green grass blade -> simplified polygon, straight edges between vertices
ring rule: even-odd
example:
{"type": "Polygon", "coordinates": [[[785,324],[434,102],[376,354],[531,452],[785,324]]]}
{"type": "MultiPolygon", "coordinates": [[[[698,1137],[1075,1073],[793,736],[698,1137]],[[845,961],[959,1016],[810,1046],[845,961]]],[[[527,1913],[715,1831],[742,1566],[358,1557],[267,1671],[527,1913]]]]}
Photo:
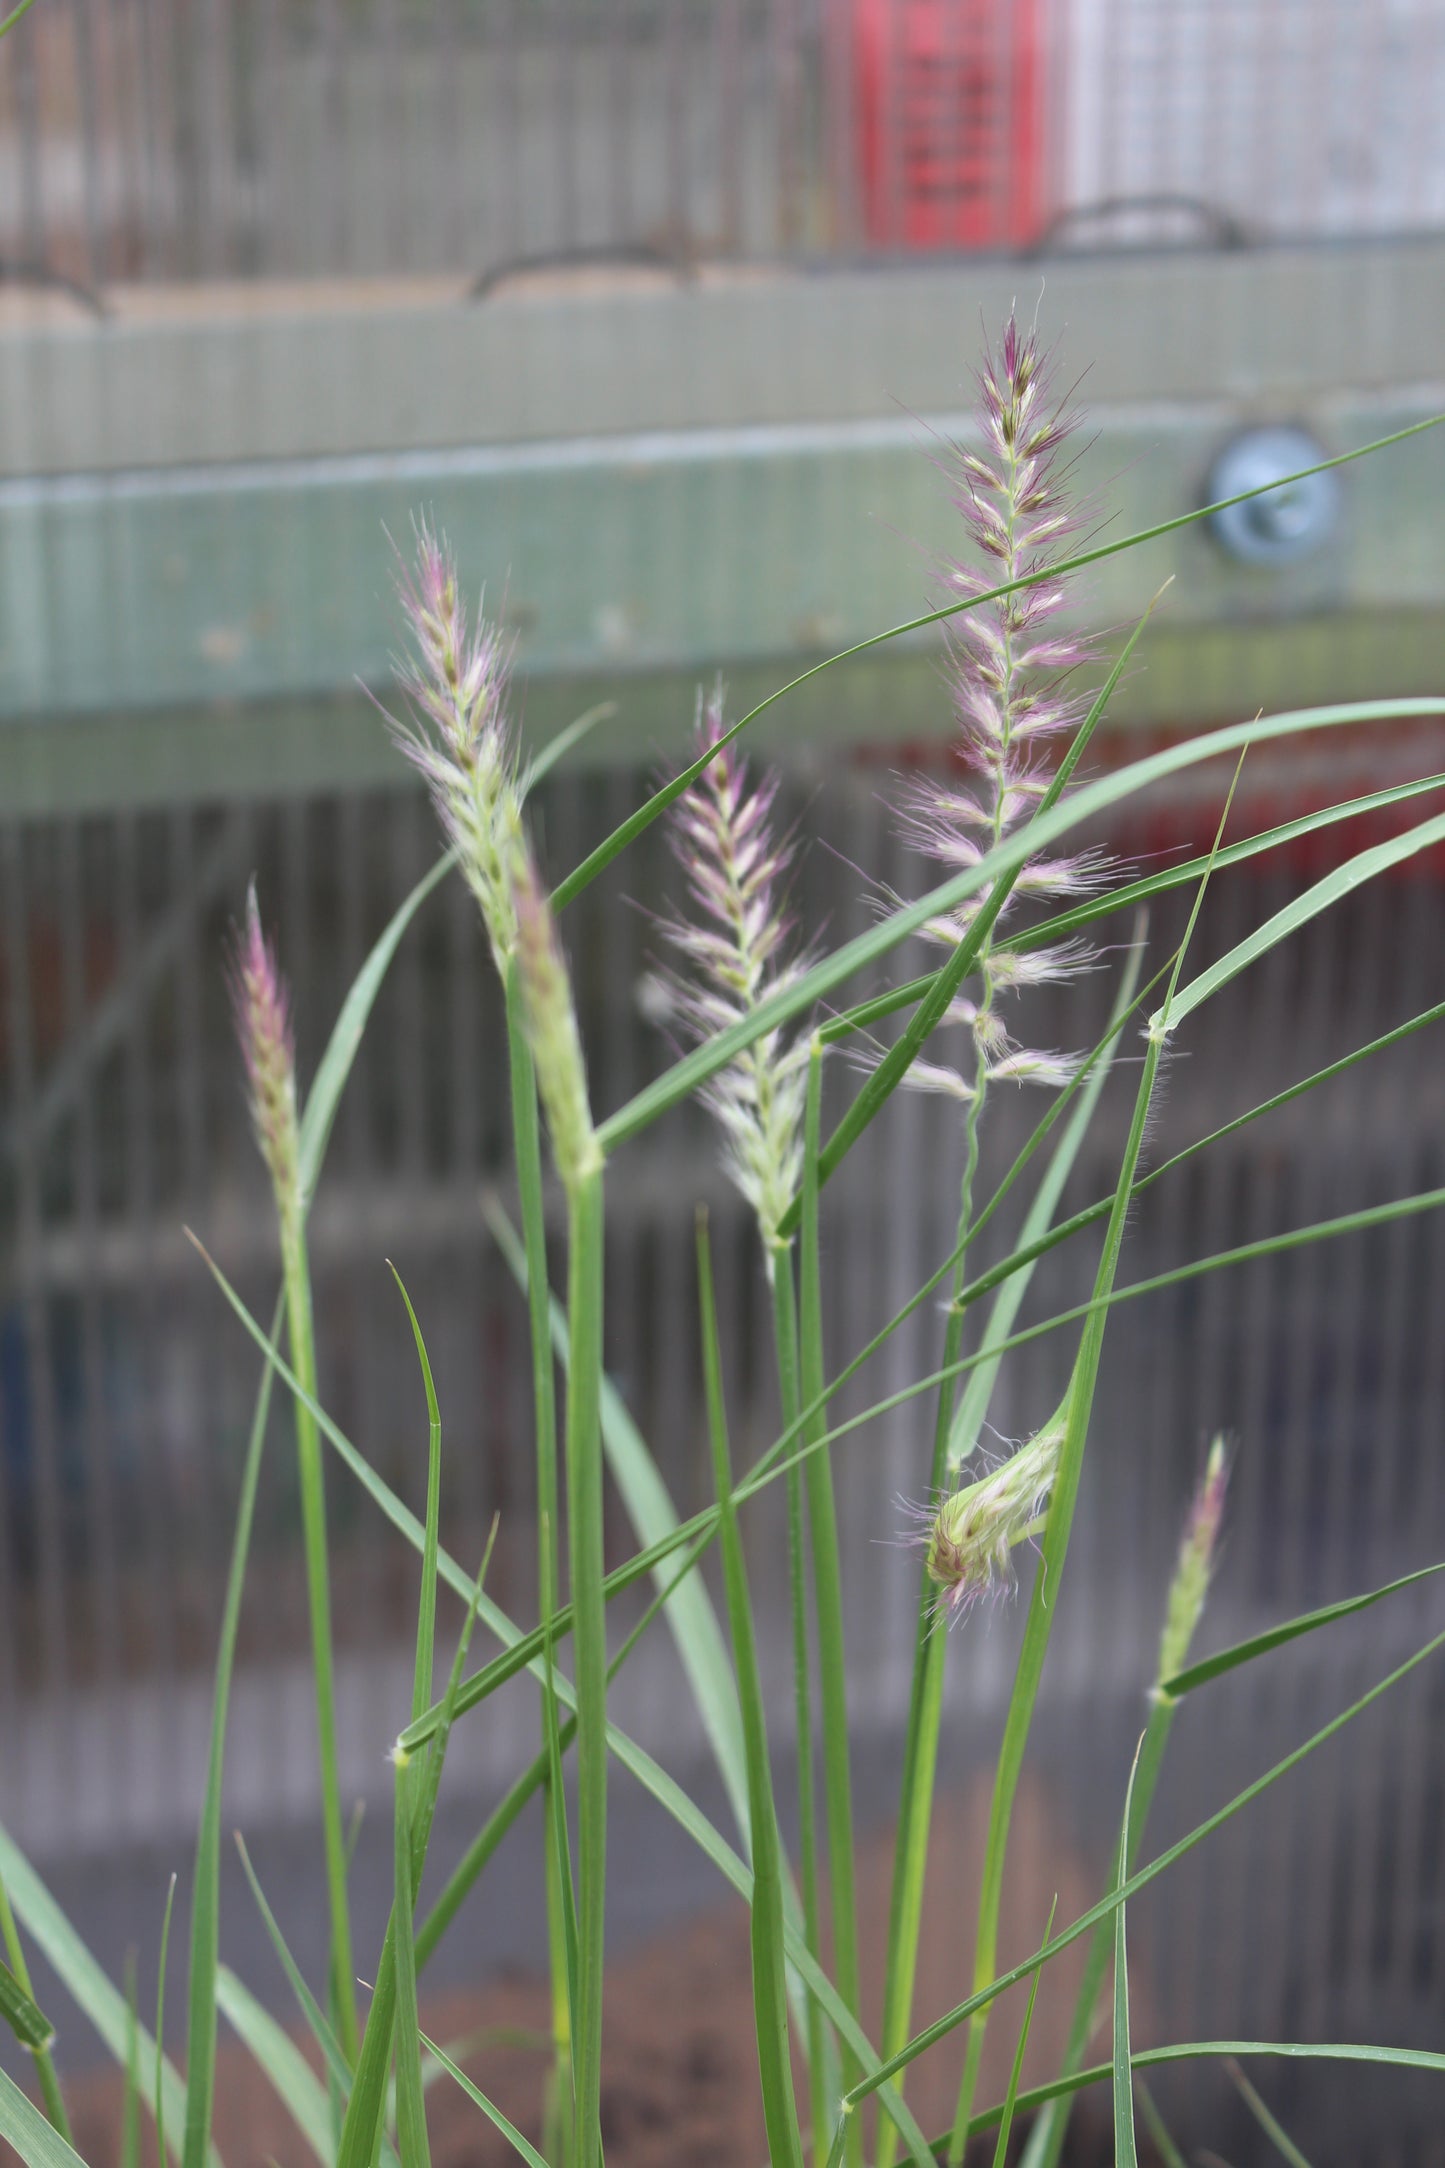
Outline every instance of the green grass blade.
{"type": "MultiPolygon", "coordinates": [[[[238,1497],[216,1661],[206,1785],[198,1831],[192,1886],[188,1996],[186,2112],[182,2153],[183,2168],[203,2168],[210,2137],[214,2096],[217,2020],[216,1981],[219,1956],[220,1862],[223,1775],[229,1702],[241,1608],[274,1376],[268,1363],[259,1382],[238,1497]]],[[[270,1333],[274,1340],[283,1314],[284,1295],[278,1295],[270,1333]]]]}
{"type": "MultiPolygon", "coordinates": [[[[324,2098],[327,2121],[327,2159],[335,2159],[337,2152],[332,2114],[333,2103],[349,2108],[349,2096],[361,2085],[364,2059],[359,2060],[355,2074],[347,2064],[331,2024],[305,1980],[293,1956],[261,1886],[242,1836],[238,1832],[234,1841],[264,1925],[298,2005],[321,2054],[330,2091],[324,2098]]],[[[386,2168],[399,2168],[395,2148],[383,2136],[379,2155],[386,2168]]],[[[390,1922],[383,1964],[390,1964],[390,1922]]],[[[388,2034],[384,2053],[389,2057],[390,2039],[388,2034]]]]}
{"type": "Polygon", "coordinates": [[[402,937],[420,907],[456,865],[456,853],[450,850],[422,877],[399,906],[369,954],[345,998],[307,1098],[299,1126],[298,1175],[303,1218],[309,1207],[325,1156],[335,1113],[380,987],[402,937]]]}
{"type": "Polygon", "coordinates": [[[708,764],[756,718],[822,672],[899,637],[907,636],[1047,579],[1051,580],[1177,531],[1272,488],[1385,449],[1434,427],[1445,417],[1435,416],[1286,478],[1178,515],[1170,520],[1055,562],[1031,575],[995,587],[891,627],[818,662],[784,684],[746,713],[706,752],[657,791],[590,854],[553,892],[552,907],[559,913],[687,789],[708,764]]]}
{"type": "Polygon", "coordinates": [[[45,2048],[54,2037],[54,2028],[9,1966],[0,1960],[0,2019],[7,2024],[20,2045],[32,2051],[45,2048]]]}
{"type": "Polygon", "coordinates": [[[0,21],[0,37],[4,36],[16,26],[34,4],[34,0],[18,0],[18,4],[0,21]]]}
{"type": "Polygon", "coordinates": [[[977,862],[909,905],[899,907],[756,1006],[747,1017],[684,1056],[601,1125],[596,1135],[606,1156],[693,1092],[767,1033],[783,1027],[824,1000],[855,974],[874,965],[939,914],[951,911],[1078,826],[1097,821],[1115,805],[1202,762],[1311,731],[1439,714],[1439,696],[1316,707],[1240,723],[1190,737],[1097,778],[1007,837],[977,862]]]}
{"type": "MultiPolygon", "coordinates": [[[[1166,2045],[1134,2052],[1131,2063],[1135,2073],[1188,2061],[1250,2057],[1302,2061],[1319,2061],[1421,2070],[1445,2075],[1445,2053],[1349,2043],[1290,2043],[1220,2039],[1166,2045]]],[[[1016,2106],[1023,2112],[1113,2078],[1113,2063],[1105,2063],[1049,2081],[1019,2096],[1016,2106]]],[[[995,2128],[1002,2113],[1002,2103],[983,2109],[970,2121],[970,2137],[995,2128]]],[[[935,2141],[935,2153],[946,2145],[946,2136],[935,2141]]]]}
{"type": "Polygon", "coordinates": [[[317,1373],[312,1296],[304,1226],[287,1224],[283,1215],[282,1246],[288,1336],[296,1372],[309,1397],[292,1396],[306,1588],[311,1647],[322,1828],[331,1941],[330,1982],[341,2044],[349,2064],[354,2064],[359,2044],[347,1877],[346,1846],[336,1734],[336,1705],[324,1472],[316,1421],[311,1405],[316,1396],[317,1373]]]}
{"type": "MultiPolygon", "coordinates": [[[[1127,1862],[1129,1872],[1135,1866],[1174,1717],[1175,1703],[1162,1697],[1153,1700],[1133,1776],[1127,1862]]],[[[1112,1951],[1112,1937],[1107,1919],[1094,1928],[1060,2067],[1067,2073],[1081,2068],[1096,2019],[1101,1989],[1112,1951]]],[[[1035,2120],[1021,2163],[1021,2168],[1055,2168],[1061,2156],[1068,2125],[1069,2096],[1064,2096],[1045,2106],[1035,2120]]]]}
{"type": "Polygon", "coordinates": [[[1197,1663],[1160,1682],[1158,1692],[1176,1700],[1236,1668],[1335,1621],[1361,1612],[1399,1591],[1428,1580],[1445,1569],[1445,1561],[1412,1572],[1377,1589],[1295,1617],[1197,1663]]]}
{"type": "MultiPolygon", "coordinates": [[[[813,1719],[804,1508],[803,1471],[795,1464],[786,1480],[788,1590],[792,1643],[800,1878],[804,1940],[814,1958],[822,1958],[815,1787],[816,1733],[813,1719]]],[[[782,1414],[785,1425],[798,1419],[801,1403],[796,1306],[791,1251],[780,1245],[770,1259],[774,1335],[782,1414]]],[[[835,2058],[820,2006],[810,1998],[803,2011],[814,2155],[823,2150],[839,2087],[835,2058]]]]}
{"type": "Polygon", "coordinates": [[[751,1931],[754,2010],[768,2152],[772,2168],[802,2168],[802,2153],[793,2088],[789,2045],[780,1849],[746,1570],[733,1499],[710,1255],[705,1215],[699,1213],[697,1245],[706,1403],[719,1508],[728,1609],[744,1729],[753,1848],[751,1931]]]}
{"type": "MultiPolygon", "coordinates": [[[[1111,1069],[1117,1042],[1116,1029],[1132,1010],[1143,955],[1142,934],[1134,941],[1121,979],[1102,1058],[1095,1062],[1033,1199],[1020,1232],[1019,1249],[1042,1242],[1053,1221],[1058,1204],[1094,1118],[1100,1096],[1111,1069]]],[[[981,1351],[988,1356],[969,1376],[955,1412],[948,1448],[948,1468],[956,1471],[974,1450],[993,1394],[1002,1356],[995,1352],[1009,1336],[1032,1275],[1032,1264],[1026,1264],[1008,1279],[993,1304],[981,1341],[981,1351]]]]}
{"type": "Polygon", "coordinates": [[[0,2137],[10,2145],[26,2168],[86,2168],[81,2158],[4,2070],[0,2068],[0,2137]]]}
{"type": "MultiPolygon", "coordinates": [[[[741,1719],[729,1664],[713,1605],[701,1580],[695,1577],[673,1586],[665,1617],[688,1681],[691,1698],[701,1717],[744,1847],[748,1851],[747,1790],[741,1719]]],[[[603,1376],[600,1405],[603,1438],[610,1474],[640,1541],[646,1546],[685,1542],[698,1523],[682,1524],[653,1456],[615,1387],[603,1376]]],[[[523,1287],[531,1286],[526,1260],[509,1222],[493,1201],[487,1208],[488,1223],[513,1275],[523,1287]]],[[[567,1350],[567,1321],[561,1305],[550,1303],[550,1331],[554,1349],[565,1363],[567,1350]]],[[[652,1569],[658,1588],[668,1586],[660,1557],[652,1569]]],[[[609,1588],[620,1584],[610,1576],[609,1588]]]]}
{"type": "Polygon", "coordinates": [[[163,1917],[158,1966],[153,2102],[153,2110],[156,2129],[158,2158],[163,2160],[167,2149],[166,2124],[166,2064],[164,2054],[164,2025],[169,1939],[177,1877],[173,1872],[169,1880],[163,1917]]]}
{"type": "MultiPolygon", "coordinates": [[[[73,2140],[56,2069],[50,2050],[55,2031],[35,2002],[30,1974],[4,1884],[0,1878],[0,1935],[14,1971],[0,1961],[0,2011],[19,2041],[32,2055],[46,2116],[60,2137],[68,2144],[73,2140]]],[[[133,2014],[133,1978],[127,2000],[133,2014]]]]}
{"type": "MultiPolygon", "coordinates": [[[[1196,1007],[1226,986],[1245,969],[1327,909],[1367,883],[1445,839],[1445,813],[1356,854],[1294,898],[1178,992],[1170,1004],[1169,1029],[1176,1029],[1196,1007]]],[[[1151,1028],[1161,1028],[1160,1016],[1151,1020],[1151,1028]]]]}
{"type": "MultiPolygon", "coordinates": [[[[397,2006],[397,1932],[394,1908],[386,1929],[337,2154],[338,2168],[370,2168],[382,2128],[397,2006]]],[[[438,1574],[467,1598],[468,1608],[454,1656],[448,1687],[416,1797],[412,1826],[412,1888],[418,1885],[425,1863],[445,1755],[456,1711],[457,1693],[499,1524],[494,1516],[477,1578],[468,1581],[438,1544],[438,1574]]],[[[415,1541],[416,1523],[402,1510],[409,1540],[415,1541]]]]}
{"type": "Polygon", "coordinates": [[[300,2010],[320,2050],[329,2080],[344,2102],[352,2083],[352,2073],[343,2055],[332,2026],[300,1970],[261,1885],[243,1838],[238,1831],[235,1837],[237,1851],[266,1931],[300,2010]]]}
{"type": "MultiPolygon", "coordinates": [[[[1121,1898],[1114,1913],[1113,2080],[1113,2113],[1116,2168],[1138,2168],[1134,2118],[1126,1930],[1126,1907],[1121,1898]]],[[[1115,1890],[1119,1891],[1127,1880],[1134,1786],[1143,1742],[1142,1737],[1131,1768],[1119,1838],[1115,1890]]]]}
{"type": "Polygon", "coordinates": [[[1445,1645],[1445,1631],[1435,1636],[1342,1711],[1220,1808],[1084,1913],[1045,1946],[996,1977],[916,2035],[899,2054],[882,2064],[847,2097],[852,2106],[948,2035],[1018,1981],[1027,1977],[1113,1913],[1119,1904],[1128,1901],[1343,1730],[1445,1645]]]}
{"type": "MultiPolygon", "coordinates": [[[[1221,848],[1213,862],[1216,873],[1340,823],[1360,819],[1445,788],[1445,773],[1435,773],[1352,798],[1336,800],[1327,806],[1260,831],[1221,848]]],[[[1010,945],[1023,953],[1067,938],[1124,909],[1139,909],[1158,895],[1198,882],[1210,863],[1208,854],[1176,863],[1085,900],[1010,937],[1010,945]]]]}
{"type": "Polygon", "coordinates": [[[1187,2168],[1187,2164],[1167,2128],[1147,2086],[1136,2078],[1136,2090],[1150,2136],[1164,2168],[1187,2168]]]}
{"type": "MultiPolygon", "coordinates": [[[[0,1875],[17,1918],[122,2071],[127,2063],[131,2020],[125,1997],[109,1980],[33,1868],[6,1831],[0,1825],[0,1875]]],[[[169,2130],[179,2129],[184,2123],[185,2086],[172,2064],[163,2055],[160,2059],[164,2112],[169,2130]]],[[[138,2032],[138,2047],[143,2066],[159,2055],[156,2041],[141,2027],[138,2032]]],[[[214,2168],[220,2168],[214,2146],[209,2156],[214,2168]]]]}
{"type": "Polygon", "coordinates": [[[530,2168],[548,2168],[547,2162],[499,2109],[481,2092],[440,2047],[422,2034],[423,2044],[442,2070],[451,2076],[461,2089],[488,2117],[497,2129],[530,2168]]]}
{"type": "MultiPolygon", "coordinates": [[[[835,1979],[842,2000],[856,2017],[861,2011],[861,1993],[842,1580],[831,1466],[826,1450],[816,1450],[805,1463],[817,1623],[830,1905],[835,1979]]],[[[826,1426],[819,1219],[821,1046],[815,1038],[811,1047],[806,1102],[800,1274],[801,1397],[815,1410],[803,1432],[805,1443],[823,1436],[826,1426]]],[[[862,2131],[853,2117],[845,2143],[845,2159],[862,2168],[862,2131]]],[[[856,2075],[856,2062],[845,2052],[841,2080],[845,2091],[856,2075]]]]}
{"type": "Polygon", "coordinates": [[[1237,2063],[1232,2061],[1228,2066],[1231,2079],[1259,2126],[1290,2168],[1311,2168],[1308,2159],[1285,2131],[1237,2063]]]}
{"type": "Polygon", "coordinates": [[[129,2019],[129,2027],[125,2062],[119,2159],[121,2168],[140,2168],[140,2080],[138,2036],[139,2024],[135,1958],[133,1952],[128,1956],[125,1971],[125,1996],[129,2019]]]}
{"type": "MultiPolygon", "coordinates": [[[[998,2132],[993,2168],[1006,2168],[1008,2145],[1018,2097],[1023,2064],[1032,2022],[1040,1974],[1035,1974],[1030,1986],[1026,2009],[1012,2066],[998,2132]]],[[[1057,1906],[1057,1895],[1051,1904],[1043,1940],[1048,1940],[1057,1906]]]]}
{"type": "Polygon", "coordinates": [[[421,2064],[421,2053],[413,1932],[414,1895],[412,1879],[411,1796],[405,1760],[398,1760],[395,1779],[393,1936],[396,1985],[395,2045],[398,2151],[407,2168],[431,2168],[421,2064]]]}
{"type": "Polygon", "coordinates": [[[418,1884],[426,1861],[447,1748],[458,1708],[461,1682],[499,1529],[500,1513],[494,1513],[475,1580],[467,1584],[468,1607],[454,1653],[446,1691],[415,1803],[413,1830],[413,1888],[418,1884]]]}
{"type": "Polygon", "coordinates": [[[216,1979],[216,2004],[276,2094],[322,2168],[329,2168],[334,2155],[330,2108],[326,2092],[292,2039],[224,1963],[218,1969],[216,1979]]]}
{"type": "Polygon", "coordinates": [[[431,1705],[433,1689],[441,1468],[441,1417],[426,1345],[411,1299],[395,1266],[388,1261],[410,1321],[422,1375],[429,1425],[426,1512],[412,1702],[413,1721],[431,1705]]]}
{"type": "Polygon", "coordinates": [[[554,2085],[559,2094],[568,2090],[573,2017],[578,2005],[578,1934],[575,1892],[562,1765],[561,1729],[557,1715],[554,1650],[551,1623],[547,1619],[544,1643],[546,1710],[544,1728],[547,1768],[548,1886],[556,1892],[558,1944],[554,1954],[560,1963],[554,1979],[553,2034],[559,2064],[554,2085]]]}

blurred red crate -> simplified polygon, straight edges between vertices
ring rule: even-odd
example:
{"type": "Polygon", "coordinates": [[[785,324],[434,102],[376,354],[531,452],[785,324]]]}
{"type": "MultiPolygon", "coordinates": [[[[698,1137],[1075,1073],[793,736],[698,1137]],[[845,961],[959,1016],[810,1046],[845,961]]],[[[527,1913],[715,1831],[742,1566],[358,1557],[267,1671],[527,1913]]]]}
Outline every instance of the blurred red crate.
{"type": "Polygon", "coordinates": [[[1040,0],[854,0],[848,30],[852,42],[858,158],[865,232],[870,243],[918,250],[1017,247],[1037,238],[1044,218],[1040,0]]]}

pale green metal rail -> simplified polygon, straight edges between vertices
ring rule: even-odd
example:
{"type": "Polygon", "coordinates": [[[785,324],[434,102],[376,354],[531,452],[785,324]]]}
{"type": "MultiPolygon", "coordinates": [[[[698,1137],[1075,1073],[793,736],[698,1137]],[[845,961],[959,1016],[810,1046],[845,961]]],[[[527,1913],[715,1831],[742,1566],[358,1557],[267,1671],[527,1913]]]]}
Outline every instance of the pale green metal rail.
{"type": "MultiPolygon", "coordinates": [[[[458,281],[119,290],[104,317],[58,296],[8,296],[0,316],[0,795],[14,812],[146,802],[367,780],[393,759],[355,681],[384,686],[395,629],[390,543],[424,509],[448,528],[470,577],[517,632],[529,728],[543,736],[602,695],[621,703],[595,753],[628,760],[677,734],[690,715],[697,678],[725,665],[740,698],[768,689],[811,661],[930,606],[930,567],[956,525],[933,454],[964,408],[981,325],[997,323],[1013,299],[1040,319],[1091,418],[1085,475],[1107,509],[1106,540],[1203,503],[1214,458],[1243,428],[1267,421],[1301,425],[1333,454],[1445,409],[1445,239],[1256,250],[710,274],[686,281],[639,271],[535,275],[476,301],[458,281]]],[[[1428,691],[1445,683],[1445,430],[1344,470],[1337,528],[1314,555],[1278,571],[1232,563],[1203,525],[1096,568],[1087,603],[1093,623],[1128,621],[1170,572],[1177,576],[1118,716],[1176,725],[1303,699],[1428,691]]],[[[897,739],[946,727],[931,643],[887,648],[820,679],[768,718],[768,739],[897,739]]]]}

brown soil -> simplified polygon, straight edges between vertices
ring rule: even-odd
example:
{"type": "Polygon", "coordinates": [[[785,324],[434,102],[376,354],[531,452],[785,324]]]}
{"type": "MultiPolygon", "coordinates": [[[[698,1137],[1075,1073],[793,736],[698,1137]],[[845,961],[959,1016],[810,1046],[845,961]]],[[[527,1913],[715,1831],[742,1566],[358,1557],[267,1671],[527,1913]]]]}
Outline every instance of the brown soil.
{"type": "MultiPolygon", "coordinates": [[[[633,1952],[609,1970],[602,2117],[608,2168],[755,2168],[766,2156],[752,2032],[748,1919],[739,1903],[719,1908],[633,1952]]],[[[925,1913],[914,2020],[923,2023],[966,1993],[972,1955],[971,1895],[988,1807],[987,1786],[939,1802],[925,1913]]],[[[1076,1915],[1094,1894],[1079,1867],[1058,1844],[1040,1795],[1024,1790],[1015,1816],[1004,1961],[1035,1945],[1056,1892],[1061,1921],[1076,1915]]],[[[228,2168],[301,2167],[310,2158],[288,2116],[241,2049],[226,2040],[218,2065],[216,2140],[228,2168]]],[[[547,1996],[542,1982],[519,1978],[424,2003],[423,2027],[445,2044],[491,2031],[529,2033],[547,2023],[547,1996]]],[[[517,2157],[459,2090],[443,2080],[428,2092],[428,2118],[435,2168],[492,2168],[517,2157]]],[[[527,2045],[492,2041],[465,2055],[467,2072],[535,2142],[539,2133],[543,2058],[527,2045]]],[[[100,2072],[70,2088],[78,2147],[93,2164],[116,2160],[120,2095],[114,2074],[100,2072]]],[[[1079,1975],[1065,1958],[1047,1974],[1039,1995],[1024,2082],[1056,2067],[1079,1975]]],[[[891,1841],[877,1836],[860,1850],[860,1921],[865,1979],[878,1980],[887,1912],[891,1841]]],[[[925,2130],[938,2132],[952,2119],[960,2042],[955,2036],[920,2061],[910,2079],[909,2101],[925,2130]]],[[[986,2041],[981,2100],[998,2099],[1004,2091],[1023,2009],[1020,1989],[1000,2002],[986,2041]]],[[[1135,1982],[1136,2029],[1144,2029],[1147,1983],[1135,1982]]],[[[1074,2161],[1093,2157],[1087,2130],[1082,2118],[1074,2161]]],[[[877,1996],[864,2014],[872,2038],[878,2030],[877,1996]]]]}

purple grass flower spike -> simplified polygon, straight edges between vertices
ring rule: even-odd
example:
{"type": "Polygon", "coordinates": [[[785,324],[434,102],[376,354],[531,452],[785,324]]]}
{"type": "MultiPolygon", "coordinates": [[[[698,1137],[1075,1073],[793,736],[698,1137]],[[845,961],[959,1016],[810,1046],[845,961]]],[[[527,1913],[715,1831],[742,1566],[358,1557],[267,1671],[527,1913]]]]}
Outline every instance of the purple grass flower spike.
{"type": "MultiPolygon", "coordinates": [[[[1054,622],[1067,597],[1063,579],[1046,578],[948,620],[946,639],[959,733],[954,752],[970,778],[962,787],[923,777],[908,786],[902,809],[906,836],[947,873],[976,865],[1034,809],[1048,787],[1046,746],[1081,722],[1086,702],[1067,687],[1090,647],[1054,622]]],[[[974,555],[946,568],[949,595],[979,595],[1007,581],[1044,575],[1079,522],[1058,465],[1076,419],[1053,400],[1035,335],[1022,333],[1011,315],[996,352],[988,354],[978,377],[980,444],[955,447],[949,472],[974,555]]],[[[1072,1062],[1015,1046],[997,1016],[996,997],[1007,989],[1064,979],[1090,964],[1090,950],[1078,941],[1027,954],[1010,951],[1005,927],[1015,904],[1031,897],[1058,900],[1086,893],[1107,876],[1107,864],[1092,853],[1035,859],[1020,869],[1008,904],[979,954],[977,994],[955,1006],[950,1020],[970,1027],[973,1059],[957,1072],[937,1062],[915,1064],[910,1079],[916,1088],[943,1090],[972,1105],[990,1079],[1064,1085],[1075,1071],[1072,1062]]],[[[964,939],[982,903],[976,898],[928,927],[929,937],[947,946],[964,939]]]]}
{"type": "Polygon", "coordinates": [[[479,614],[472,620],[461,598],[454,560],[444,540],[421,523],[414,568],[399,575],[399,592],[414,640],[415,656],[398,667],[398,680],[411,708],[405,723],[389,718],[402,750],[424,778],[448,840],[477,899],[499,972],[504,973],[515,945],[516,929],[506,863],[506,836],[515,825],[523,793],[518,751],[507,708],[510,644],[479,614]]]}
{"type": "MultiPolygon", "coordinates": [[[[780,896],[792,857],[791,844],[775,834],[776,776],[750,786],[746,763],[732,745],[716,756],[671,814],[669,837],[690,889],[692,913],[663,920],[661,928],[680,961],[648,982],[645,993],[652,1014],[698,1043],[752,1015],[763,1000],[797,981],[805,963],[790,951],[790,927],[780,896]]],[[[712,1079],[703,1096],[723,1131],[727,1172],[757,1215],[771,1274],[779,1227],[801,1180],[807,1041],[773,1030],[712,1079]]],[[[699,753],[716,744],[726,731],[721,684],[699,708],[696,732],[699,753]]]]}
{"type": "Polygon", "coordinates": [[[1191,1505],[1170,1590],[1159,1656],[1159,1680],[1167,1681],[1183,1668],[1204,1604],[1216,1556],[1228,1482],[1228,1464],[1223,1437],[1214,1438],[1205,1471],[1191,1505]]]}
{"type": "Polygon", "coordinates": [[[238,1034],[246,1069],[250,1109],[257,1142],[270,1172],[283,1229],[291,1224],[299,1205],[299,1171],[294,1042],[288,991],[278,969],[275,952],[263,935],[254,880],[249,887],[244,926],[235,937],[229,974],[238,1034]]]}

